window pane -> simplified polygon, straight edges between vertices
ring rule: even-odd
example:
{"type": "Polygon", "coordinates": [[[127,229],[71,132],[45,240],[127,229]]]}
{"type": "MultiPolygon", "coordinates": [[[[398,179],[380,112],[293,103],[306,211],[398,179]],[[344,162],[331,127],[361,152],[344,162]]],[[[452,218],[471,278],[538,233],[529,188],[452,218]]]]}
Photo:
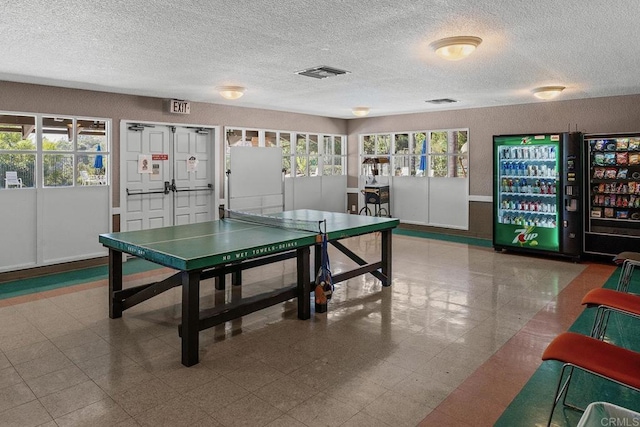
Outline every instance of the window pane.
{"type": "Polygon", "coordinates": [[[398,154],[409,154],[409,135],[407,134],[396,134],[395,137],[395,153],[398,154]]]}
{"type": "Polygon", "coordinates": [[[256,147],[259,145],[259,131],[255,130],[246,130],[246,135],[245,137],[246,145],[250,145],[256,147]]]}
{"type": "Polygon", "coordinates": [[[454,153],[463,153],[468,151],[468,145],[466,145],[468,140],[468,131],[453,131],[454,145],[454,153]]]}
{"type": "Polygon", "coordinates": [[[307,135],[305,134],[299,134],[297,135],[296,148],[296,154],[299,155],[306,156],[307,154],[307,135]]]}
{"type": "Polygon", "coordinates": [[[441,131],[439,132],[431,132],[431,137],[429,145],[430,147],[430,153],[444,154],[448,152],[448,148],[447,133],[446,131],[441,131]]]}
{"type": "Polygon", "coordinates": [[[323,158],[323,175],[332,175],[333,173],[333,156],[329,155],[324,155],[323,158]]]}
{"type": "Polygon", "coordinates": [[[362,153],[365,155],[370,155],[375,154],[375,136],[371,135],[371,136],[368,135],[363,137],[363,148],[362,153]]]}
{"type": "Polygon", "coordinates": [[[455,165],[454,172],[454,177],[461,177],[463,178],[467,176],[468,172],[468,166],[467,157],[463,155],[464,156],[454,156],[455,165]]]}
{"type": "Polygon", "coordinates": [[[25,116],[0,115],[0,150],[11,150],[32,151],[36,149],[35,117],[25,116]]]}
{"type": "Polygon", "coordinates": [[[423,132],[413,133],[413,146],[411,147],[410,148],[413,153],[418,154],[425,152],[426,152],[426,133],[423,132]]]}
{"type": "Polygon", "coordinates": [[[429,176],[438,177],[447,177],[448,169],[448,164],[449,156],[443,155],[430,155],[430,169],[429,176]]]}
{"type": "Polygon", "coordinates": [[[265,147],[276,147],[277,143],[276,132],[265,132],[265,147]]]}
{"type": "Polygon", "coordinates": [[[73,150],[73,138],[74,134],[73,121],[71,118],[59,118],[43,117],[43,134],[42,149],[45,151],[69,151],[73,150]]]}
{"type": "Polygon", "coordinates": [[[81,154],[77,156],[77,173],[76,184],[81,185],[107,185],[107,180],[106,171],[109,171],[108,164],[109,159],[107,155],[101,154],[81,154]]]}
{"type": "Polygon", "coordinates": [[[315,156],[309,156],[309,176],[318,176],[319,171],[318,170],[318,163],[319,159],[317,155],[313,155],[315,156]]]}
{"type": "Polygon", "coordinates": [[[343,154],[342,149],[343,138],[340,136],[336,136],[334,139],[334,149],[333,154],[336,155],[341,155],[343,154]]]}
{"type": "Polygon", "coordinates": [[[43,169],[44,186],[48,187],[63,186],[73,186],[73,154],[45,154],[43,157],[43,169]]]}
{"type": "Polygon", "coordinates": [[[296,176],[306,176],[307,174],[307,167],[308,159],[306,156],[302,157],[295,156],[296,168],[296,176]]]}
{"type": "Polygon", "coordinates": [[[310,135],[309,138],[309,155],[317,155],[318,153],[318,136],[316,135],[310,135]]]}
{"type": "Polygon", "coordinates": [[[283,155],[287,155],[291,154],[291,149],[290,134],[286,133],[280,133],[280,135],[279,146],[282,147],[283,155]]]}
{"type": "Polygon", "coordinates": [[[77,151],[109,151],[109,147],[107,146],[106,123],[105,121],[77,120],[77,151]]]}
{"type": "Polygon", "coordinates": [[[342,175],[344,174],[344,170],[342,162],[338,164],[334,165],[334,175],[342,175]]]}
{"type": "Polygon", "coordinates": [[[332,136],[324,136],[323,139],[323,154],[328,155],[334,154],[333,153],[332,136]]]}
{"type": "MultiPolygon", "coordinates": [[[[408,176],[412,175],[411,158],[410,156],[394,156],[394,163],[395,167],[394,174],[396,176],[408,176]]],[[[413,168],[413,175],[415,175],[415,168],[413,168]]]]}
{"type": "Polygon", "coordinates": [[[3,189],[7,186],[5,181],[7,172],[16,172],[17,178],[21,181],[22,187],[35,187],[35,174],[36,154],[26,154],[8,153],[0,153],[0,175],[3,181],[0,187],[3,189]]]}
{"type": "Polygon", "coordinates": [[[241,130],[231,129],[227,129],[227,145],[230,146],[236,146],[241,145],[242,141],[242,132],[241,130]]]}
{"type": "Polygon", "coordinates": [[[378,135],[377,140],[376,154],[390,154],[390,135],[386,134],[388,135],[378,135]]]}

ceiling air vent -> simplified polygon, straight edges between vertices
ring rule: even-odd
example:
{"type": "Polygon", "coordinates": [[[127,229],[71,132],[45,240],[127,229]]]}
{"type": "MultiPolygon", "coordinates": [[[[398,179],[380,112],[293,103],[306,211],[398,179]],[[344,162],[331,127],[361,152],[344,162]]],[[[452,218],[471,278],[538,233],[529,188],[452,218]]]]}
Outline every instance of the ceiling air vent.
{"type": "Polygon", "coordinates": [[[453,99],[447,98],[443,98],[439,99],[434,99],[425,101],[425,102],[435,104],[446,104],[458,102],[458,101],[453,99]]]}
{"type": "Polygon", "coordinates": [[[307,69],[296,72],[297,74],[314,78],[319,79],[336,76],[349,73],[348,71],[342,70],[336,68],[325,66],[319,66],[307,69]]]}

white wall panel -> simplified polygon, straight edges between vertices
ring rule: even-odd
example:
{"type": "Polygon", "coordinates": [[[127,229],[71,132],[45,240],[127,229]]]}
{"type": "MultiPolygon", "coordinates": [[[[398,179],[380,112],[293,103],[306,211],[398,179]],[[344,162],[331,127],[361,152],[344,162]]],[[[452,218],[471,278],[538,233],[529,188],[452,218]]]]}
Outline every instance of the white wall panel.
{"type": "Polygon", "coordinates": [[[429,223],[429,209],[428,211],[430,193],[429,190],[429,178],[405,177],[400,176],[392,178],[392,184],[390,187],[391,215],[396,218],[400,218],[403,221],[412,223],[425,224],[429,223]]]}
{"type": "Polygon", "coordinates": [[[322,195],[322,182],[321,177],[296,177],[294,187],[294,209],[308,209],[323,210],[322,195]]]}
{"type": "Polygon", "coordinates": [[[347,180],[347,175],[336,175],[332,176],[321,176],[321,199],[322,205],[321,210],[335,212],[347,212],[346,192],[347,180]]]}
{"type": "Polygon", "coordinates": [[[34,266],[37,262],[36,239],[37,233],[36,220],[37,216],[36,189],[2,189],[0,193],[0,271],[4,271],[34,266]]]}
{"type": "Polygon", "coordinates": [[[429,178],[429,225],[461,229],[467,230],[469,224],[468,211],[468,180],[461,178],[429,178]]]}
{"type": "Polygon", "coordinates": [[[42,246],[42,263],[47,264],[107,255],[107,251],[98,241],[98,234],[103,233],[108,233],[110,229],[109,221],[109,186],[92,186],[87,187],[53,188],[39,190],[42,215],[40,229],[43,235],[38,236],[38,244],[42,246]]]}

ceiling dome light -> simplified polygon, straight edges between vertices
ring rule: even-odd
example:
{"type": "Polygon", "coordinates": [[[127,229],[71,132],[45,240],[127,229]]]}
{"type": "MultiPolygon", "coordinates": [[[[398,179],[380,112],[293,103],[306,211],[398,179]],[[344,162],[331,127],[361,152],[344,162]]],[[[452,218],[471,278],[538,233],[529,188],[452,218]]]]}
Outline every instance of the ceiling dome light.
{"type": "Polygon", "coordinates": [[[355,116],[360,117],[364,117],[368,115],[370,111],[371,110],[367,107],[355,107],[352,110],[352,112],[355,116]]]}
{"type": "Polygon", "coordinates": [[[546,86],[544,87],[540,87],[533,90],[534,96],[540,99],[547,100],[557,97],[565,88],[564,86],[546,86]]]}
{"type": "Polygon", "coordinates": [[[460,60],[465,58],[475,51],[478,45],[482,42],[482,38],[471,36],[458,36],[456,37],[451,37],[438,40],[430,44],[431,48],[441,57],[448,60],[455,61],[460,60]]]}
{"type": "Polygon", "coordinates": [[[245,88],[240,86],[223,86],[217,88],[221,96],[226,99],[233,100],[237,99],[243,96],[245,88]]]}

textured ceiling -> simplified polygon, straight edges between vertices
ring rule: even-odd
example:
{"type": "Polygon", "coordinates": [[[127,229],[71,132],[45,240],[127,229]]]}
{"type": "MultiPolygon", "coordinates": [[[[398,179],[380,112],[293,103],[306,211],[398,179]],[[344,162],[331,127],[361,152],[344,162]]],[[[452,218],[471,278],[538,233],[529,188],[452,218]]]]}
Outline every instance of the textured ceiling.
{"type": "Polygon", "coordinates": [[[372,116],[537,102],[530,91],[537,86],[560,85],[568,87],[558,99],[575,99],[640,93],[640,0],[423,0],[419,1],[277,0],[192,1],[144,0],[134,1],[114,0],[99,1],[17,0],[3,6],[0,21],[0,80],[21,82],[287,111],[350,119],[352,106],[370,106],[372,116]],[[475,35],[484,41],[467,61],[444,62],[431,51],[428,44],[438,39],[458,35],[475,35]],[[347,70],[351,73],[326,79],[312,79],[294,73],[320,64],[347,70]],[[223,100],[214,88],[221,85],[240,85],[247,88],[244,96],[236,101],[223,100]],[[450,105],[430,105],[425,100],[450,97],[460,102],[450,105]]]}

